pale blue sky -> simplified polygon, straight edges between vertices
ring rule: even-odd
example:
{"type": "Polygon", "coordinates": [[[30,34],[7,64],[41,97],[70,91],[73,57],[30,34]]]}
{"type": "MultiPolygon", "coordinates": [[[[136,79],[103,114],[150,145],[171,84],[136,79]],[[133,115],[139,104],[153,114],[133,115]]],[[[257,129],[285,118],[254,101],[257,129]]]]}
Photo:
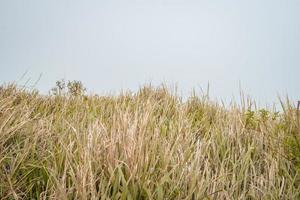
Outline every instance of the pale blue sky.
{"type": "Polygon", "coordinates": [[[90,91],[102,93],[124,89],[136,90],[139,85],[151,81],[155,84],[162,82],[170,84],[177,83],[182,93],[187,93],[193,88],[205,87],[209,81],[212,96],[221,99],[229,99],[233,96],[238,97],[240,81],[242,89],[262,103],[270,103],[276,101],[278,93],[282,95],[288,94],[292,99],[300,99],[300,0],[251,0],[246,1],[230,0],[215,1],[211,0],[142,0],[138,1],[126,0],[86,0],[82,1],[70,0],[0,0],[0,83],[18,80],[24,72],[28,71],[26,77],[23,82],[30,78],[32,84],[38,78],[39,74],[43,74],[36,87],[44,92],[48,91],[54,84],[56,80],[63,78],[81,80],[90,91]]]}

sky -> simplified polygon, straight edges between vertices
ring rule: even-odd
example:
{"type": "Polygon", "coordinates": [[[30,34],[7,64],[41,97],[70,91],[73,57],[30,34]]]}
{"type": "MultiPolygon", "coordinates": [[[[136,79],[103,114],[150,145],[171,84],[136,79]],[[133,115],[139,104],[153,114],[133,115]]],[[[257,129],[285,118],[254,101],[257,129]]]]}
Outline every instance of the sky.
{"type": "Polygon", "coordinates": [[[262,104],[269,104],[278,100],[278,96],[288,95],[292,100],[300,100],[300,0],[251,0],[246,1],[230,0],[121,0],[86,0],[82,1],[72,0],[0,0],[0,84],[15,81],[19,84],[33,85],[45,94],[60,79],[81,80],[89,92],[101,94],[129,89],[135,91],[142,85],[150,82],[155,85],[162,83],[173,86],[177,85],[182,96],[188,95],[193,88],[197,90],[210,86],[210,95],[214,98],[228,100],[239,97],[240,88],[262,104]]]}

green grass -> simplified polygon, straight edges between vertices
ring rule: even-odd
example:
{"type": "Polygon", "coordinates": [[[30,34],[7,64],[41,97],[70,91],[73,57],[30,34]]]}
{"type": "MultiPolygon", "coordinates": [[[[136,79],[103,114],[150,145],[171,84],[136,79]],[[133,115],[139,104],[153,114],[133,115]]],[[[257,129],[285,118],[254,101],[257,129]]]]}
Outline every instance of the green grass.
{"type": "Polygon", "coordinates": [[[85,95],[81,82],[70,82],[66,84],[61,80],[49,95],[41,95],[36,91],[19,88],[12,84],[1,86],[0,92],[0,199],[207,199],[300,199],[300,133],[296,107],[287,100],[282,103],[282,113],[266,109],[256,110],[251,107],[251,102],[242,106],[234,105],[227,107],[211,101],[205,96],[192,95],[187,101],[182,101],[180,97],[163,86],[159,87],[145,86],[135,93],[125,92],[116,96],[85,95]]]}

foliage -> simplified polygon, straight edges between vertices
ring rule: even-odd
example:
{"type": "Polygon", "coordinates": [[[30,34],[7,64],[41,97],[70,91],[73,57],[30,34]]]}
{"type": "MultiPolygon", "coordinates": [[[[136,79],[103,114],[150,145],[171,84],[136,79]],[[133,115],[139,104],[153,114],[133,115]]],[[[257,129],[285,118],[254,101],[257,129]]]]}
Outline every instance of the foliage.
{"type": "Polygon", "coordinates": [[[63,78],[62,80],[56,82],[56,86],[52,88],[50,92],[54,95],[61,95],[68,94],[74,96],[79,96],[83,95],[86,90],[81,81],[75,81],[77,80],[72,81],[68,81],[66,84],[66,82],[63,78]]]}

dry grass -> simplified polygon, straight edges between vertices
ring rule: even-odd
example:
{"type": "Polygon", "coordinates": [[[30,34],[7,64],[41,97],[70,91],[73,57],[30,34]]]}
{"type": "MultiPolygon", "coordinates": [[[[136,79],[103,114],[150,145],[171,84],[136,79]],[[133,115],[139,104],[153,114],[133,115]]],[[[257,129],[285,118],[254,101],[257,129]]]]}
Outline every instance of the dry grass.
{"type": "Polygon", "coordinates": [[[34,91],[19,89],[14,85],[1,86],[0,94],[0,196],[4,199],[206,199],[300,199],[300,164],[299,127],[296,107],[287,101],[282,103],[283,111],[279,113],[269,110],[252,110],[250,101],[242,106],[233,105],[227,108],[219,104],[209,101],[207,97],[192,96],[185,102],[164,87],[154,88],[149,86],[142,88],[136,93],[124,93],[117,96],[88,96],[78,93],[74,95],[60,92],[52,95],[43,96],[34,91]]]}

